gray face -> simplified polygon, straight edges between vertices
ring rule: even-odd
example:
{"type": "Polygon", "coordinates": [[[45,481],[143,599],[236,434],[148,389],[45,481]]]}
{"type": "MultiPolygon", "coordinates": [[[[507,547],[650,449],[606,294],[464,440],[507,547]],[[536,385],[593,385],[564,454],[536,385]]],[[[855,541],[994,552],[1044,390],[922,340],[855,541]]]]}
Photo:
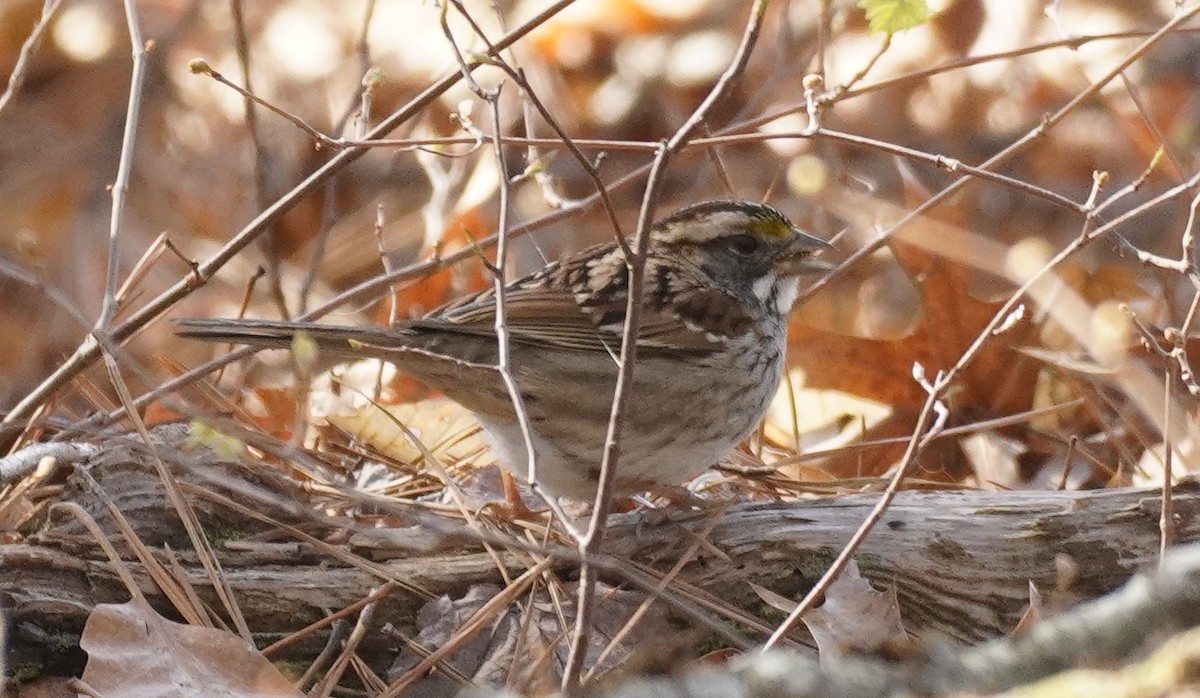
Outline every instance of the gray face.
{"type": "Polygon", "coordinates": [[[745,203],[712,202],[691,207],[663,220],[657,227],[656,242],[661,254],[684,263],[700,275],[705,283],[731,296],[759,316],[783,314],[789,310],[796,294],[796,276],[829,267],[809,259],[813,253],[829,245],[797,229],[781,213],[767,206],[745,203]]]}

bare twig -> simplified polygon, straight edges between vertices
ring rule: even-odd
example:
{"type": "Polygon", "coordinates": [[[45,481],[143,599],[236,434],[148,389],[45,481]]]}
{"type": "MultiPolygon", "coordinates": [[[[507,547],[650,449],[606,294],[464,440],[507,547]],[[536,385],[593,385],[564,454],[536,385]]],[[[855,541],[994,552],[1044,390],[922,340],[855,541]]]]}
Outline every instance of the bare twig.
{"type": "MultiPolygon", "coordinates": [[[[380,76],[372,66],[368,35],[376,6],[376,0],[367,0],[355,45],[355,50],[363,77],[350,99],[346,108],[333,126],[332,133],[344,133],[347,123],[358,114],[355,130],[356,140],[363,141],[369,129],[370,118],[364,112],[367,91],[380,76]]],[[[298,314],[307,313],[310,296],[318,278],[318,273],[324,260],[333,226],[338,217],[337,194],[340,178],[336,176],[330,179],[325,186],[322,206],[321,227],[313,243],[308,265],[298,293],[298,314]]]]}
{"type": "MultiPolygon", "coordinates": [[[[1051,115],[1042,120],[1039,124],[980,165],[979,169],[990,169],[1005,162],[1032,142],[1057,125],[1078,107],[1085,103],[1164,38],[1200,12],[1200,5],[1184,12],[1180,12],[1129,52],[1118,64],[1075,96],[1051,115]]],[[[971,181],[969,177],[961,177],[939,191],[877,236],[871,243],[855,251],[838,268],[843,269],[856,264],[873,254],[887,241],[894,232],[918,219],[931,209],[948,199],[971,181]]],[[[796,302],[801,302],[822,290],[837,271],[814,282],[800,293],[796,302]]]]}
{"type": "MultiPolygon", "coordinates": [[[[929,433],[924,433],[930,417],[937,409],[945,392],[957,376],[972,362],[987,341],[1034,284],[1080,247],[1099,236],[1100,232],[1113,229],[1111,223],[1094,231],[1087,231],[1029,278],[1006,302],[954,365],[945,373],[940,372],[932,384],[925,384],[928,396],[909,443],[909,448],[883,496],[829,569],[766,643],[764,649],[769,649],[779,642],[815,603],[842,570],[885,511],[922,448],[936,433],[936,428],[929,433]]],[[[1091,93],[1120,73],[1115,69],[1078,96],[1035,129],[986,162],[983,167],[992,166],[1014,152],[1035,134],[1056,123],[1071,109],[1082,101],[1083,94],[1091,93]]],[[[969,180],[961,178],[909,213],[876,240],[879,245],[894,231],[913,220],[929,207],[963,186],[969,180]]],[[[1155,39],[1164,35],[1167,28],[1181,19],[1176,17],[1128,55],[1121,65],[1126,66],[1146,51],[1155,39]]],[[[876,245],[871,245],[853,255],[847,265],[867,251],[875,249],[876,245]]],[[[810,287],[803,297],[815,291],[810,287]]],[[[1086,221],[1092,220],[1091,210],[1086,221]]],[[[1200,11],[1198,7],[1189,14],[1200,11]]]]}
{"type": "Polygon", "coordinates": [[[9,77],[8,83],[4,93],[0,95],[0,113],[4,109],[18,91],[23,83],[29,67],[29,61],[39,45],[55,14],[63,0],[44,0],[41,16],[22,45],[16,62],[9,77]]]}
{"type": "MultiPolygon", "coordinates": [[[[507,262],[509,231],[509,181],[501,136],[502,124],[500,109],[500,95],[503,84],[489,91],[467,76],[467,83],[474,93],[487,103],[494,133],[493,150],[499,175],[499,217],[496,234],[496,256],[493,268],[493,285],[496,308],[494,322],[498,346],[497,370],[511,401],[526,449],[526,479],[531,487],[549,507],[566,531],[578,543],[582,537],[558,503],[556,495],[545,490],[537,476],[537,461],[531,424],[521,391],[512,372],[511,341],[507,323],[507,281],[505,277],[507,262]]],[[[441,26],[463,71],[467,71],[467,64],[447,23],[447,11],[451,0],[442,5],[441,26]]],[[[460,4],[454,3],[458,11],[466,17],[480,37],[484,33],[460,4]]],[[[490,52],[499,60],[500,52],[489,44],[490,52]]]]}
{"type": "Polygon", "coordinates": [[[515,68],[504,59],[501,52],[495,48],[480,27],[462,5],[460,0],[448,0],[454,4],[469,23],[478,37],[488,46],[491,63],[505,71],[521,89],[523,95],[533,106],[556,134],[558,141],[569,150],[584,171],[593,182],[600,200],[608,216],[618,243],[625,249],[626,242],[607,188],[601,178],[596,163],[588,159],[565,131],[529,84],[523,70],[515,68]]]}
{"type": "Polygon", "coordinates": [[[710,533],[725,511],[715,512],[702,530],[696,534],[692,544],[688,548],[673,564],[671,568],[662,576],[653,592],[648,594],[646,598],[630,616],[619,631],[614,634],[606,646],[597,656],[594,666],[588,670],[584,680],[590,679],[596,669],[612,651],[616,650],[627,634],[631,633],[653,604],[657,602],[687,565],[706,544],[710,533]]]}
{"type": "Polygon", "coordinates": [[[1173,169],[1176,178],[1182,178],[1187,169],[1184,164],[1183,159],[1174,142],[1163,133],[1158,123],[1151,117],[1138,88],[1125,72],[1120,76],[1127,94],[1136,107],[1143,123],[1154,135],[1160,149],[1167,159],[1173,169]]]}
{"type": "Polygon", "coordinates": [[[1174,519],[1172,502],[1173,474],[1173,456],[1171,423],[1172,397],[1178,369],[1176,364],[1168,362],[1164,371],[1164,390],[1163,455],[1163,480],[1161,497],[1159,526],[1160,532],[1160,568],[1165,562],[1167,549],[1174,544],[1176,537],[1176,527],[1174,519]]]}
{"type": "MultiPolygon", "coordinates": [[[[364,154],[366,148],[350,148],[340,152],[251,221],[212,256],[197,266],[195,273],[177,282],[130,316],[127,320],[112,329],[110,336],[114,342],[121,342],[161,315],[175,303],[207,280],[298,202],[321,186],[334,174],[364,154]]],[[[80,372],[94,363],[100,354],[99,345],[94,338],[87,337],[69,358],[36,388],[19,401],[0,423],[4,426],[22,424],[36,408],[80,372]]],[[[384,120],[368,134],[371,138],[383,136],[418,113],[462,78],[456,71],[437,81],[408,103],[384,120]]],[[[558,0],[551,5],[497,41],[497,50],[505,49],[574,1],[558,0]]]]}
{"type": "Polygon", "coordinates": [[[197,58],[190,61],[189,68],[192,73],[209,77],[239,93],[247,103],[259,105],[284,118],[313,139],[319,146],[339,150],[347,147],[340,140],[329,136],[309,124],[300,117],[277,106],[253,93],[248,86],[244,87],[233,82],[212,67],[206,60],[197,58]]]}
{"type": "Polygon", "coordinates": [[[764,644],[762,650],[769,650],[781,642],[806,613],[812,609],[850,562],[856,552],[890,506],[905,478],[913,469],[922,450],[941,430],[940,425],[944,423],[945,409],[941,404],[941,394],[950,384],[947,374],[940,373],[931,385],[922,381],[927,393],[927,399],[919,415],[906,451],[881,497],[827,570],[784,621],[776,629],[764,644]],[[938,419],[931,426],[930,422],[936,412],[938,419]]]}
{"type": "Polygon", "coordinates": [[[574,632],[562,682],[564,693],[577,687],[586,656],[598,573],[589,558],[598,554],[603,542],[603,532],[612,495],[612,485],[618,461],[625,405],[631,392],[637,345],[637,338],[644,281],[645,257],[648,248],[654,208],[662,170],[668,157],[668,144],[664,144],[653,164],[648,178],[632,254],[626,258],[628,279],[625,321],[616,382],[593,509],[587,531],[580,543],[581,563],[574,632]]]}
{"type": "Polygon", "coordinates": [[[605,526],[620,449],[624,410],[631,391],[636,358],[646,259],[658,192],[667,161],[687,143],[731,85],[743,72],[761,29],[767,6],[766,0],[755,0],[735,56],[701,103],[685,122],[659,150],[651,166],[642,202],[632,256],[626,258],[628,280],[625,318],[618,372],[592,516],[581,549],[582,561],[577,606],[576,624],[567,665],[564,670],[562,689],[569,691],[577,687],[587,650],[597,577],[590,559],[599,553],[603,543],[605,526]]]}
{"type": "Polygon", "coordinates": [[[867,61],[846,83],[835,88],[830,98],[835,100],[842,95],[853,89],[855,85],[862,81],[870,71],[889,49],[891,46],[894,34],[887,33],[879,48],[867,61]]]}
{"type": "MultiPolygon", "coordinates": [[[[463,624],[458,633],[458,637],[468,637],[479,630],[521,594],[525,592],[540,575],[550,567],[549,562],[545,561],[531,567],[502,591],[482,606],[463,624]]],[[[415,666],[389,685],[388,690],[381,694],[379,698],[395,698],[403,694],[404,690],[416,680],[425,674],[439,662],[448,657],[459,645],[455,643],[446,643],[424,658],[415,666]]]]}
{"type": "MultiPolygon", "coordinates": [[[[131,411],[130,416],[139,435],[146,446],[168,499],[176,510],[200,563],[205,570],[214,591],[232,620],[239,634],[248,642],[253,642],[252,635],[229,584],[227,576],[222,573],[220,564],[202,527],[188,498],[184,496],[175,477],[161,457],[157,446],[137,411],[131,411]]],[[[127,408],[132,399],[115,357],[116,348],[107,342],[103,335],[99,335],[102,346],[104,363],[113,387],[127,408]]]]}
{"type": "Polygon", "coordinates": [[[119,161],[115,180],[111,187],[112,206],[111,210],[105,292],[102,309],[96,326],[97,330],[107,332],[111,326],[116,313],[118,301],[117,294],[120,272],[120,243],[125,207],[125,201],[131,175],[140,111],[142,92],[145,80],[147,47],[141,35],[134,0],[125,0],[124,7],[132,54],[132,65],[130,77],[130,88],[119,161]]]}
{"type": "MultiPolygon", "coordinates": [[[[267,152],[263,142],[257,107],[258,100],[251,97],[253,93],[250,47],[246,31],[242,0],[229,0],[233,24],[234,42],[244,90],[239,90],[243,95],[243,111],[254,154],[253,180],[254,184],[254,201],[259,211],[269,206],[271,195],[268,185],[267,152]]],[[[280,273],[279,255],[275,248],[274,236],[269,233],[259,239],[259,245],[266,262],[265,268],[270,296],[283,319],[291,318],[283,291],[280,273]]]]}

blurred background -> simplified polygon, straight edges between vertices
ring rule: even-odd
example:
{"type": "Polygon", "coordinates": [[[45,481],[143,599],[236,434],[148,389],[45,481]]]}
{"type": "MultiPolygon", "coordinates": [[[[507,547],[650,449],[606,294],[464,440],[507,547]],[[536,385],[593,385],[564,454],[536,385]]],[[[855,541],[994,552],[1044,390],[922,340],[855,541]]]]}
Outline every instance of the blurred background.
{"type": "MultiPolygon", "coordinates": [[[[925,395],[911,377],[914,360],[931,372],[953,364],[1014,287],[1003,272],[1029,254],[1036,264],[1095,226],[1139,207],[1190,177],[1196,169],[1200,43],[1194,29],[1164,36],[1101,90],[1087,90],[1178,11],[1174,2],[944,0],[931,3],[928,22],[891,36],[870,30],[862,8],[852,2],[772,1],[746,70],[697,135],[725,139],[689,149],[670,164],[659,212],[709,198],[768,200],[817,234],[837,241],[836,261],[845,259],[958,176],[932,164],[936,155],[976,166],[1024,137],[1082,94],[1083,100],[994,170],[1022,186],[977,180],[918,219],[927,241],[887,245],[840,273],[797,313],[792,359],[799,383],[868,401],[879,409],[832,407],[822,420],[863,438],[906,434],[925,395]],[[827,101],[819,111],[821,127],[868,140],[806,136],[806,86],[827,101]],[[1104,172],[1103,215],[1093,220],[1046,194],[1087,202],[1097,172],[1104,172]],[[978,245],[952,260],[938,253],[939,225],[978,245]]],[[[331,138],[354,138],[458,68],[455,47],[469,58],[485,49],[476,28],[494,41],[549,6],[547,0],[451,5],[445,36],[438,4],[406,0],[254,0],[140,0],[132,4],[149,49],[119,253],[122,279],[136,269],[117,319],[179,280],[254,217],[336,153],[301,129],[191,66],[196,59],[331,138]]],[[[512,144],[504,151],[513,226],[535,225],[514,247],[509,272],[516,275],[614,233],[601,205],[578,205],[596,186],[539,112],[538,102],[572,138],[594,140],[581,148],[608,184],[632,178],[611,194],[623,231],[632,233],[651,148],[674,131],[705,96],[737,50],[751,4],[710,0],[577,0],[503,54],[524,72],[528,91],[494,65],[474,72],[481,87],[501,89],[501,133],[549,142],[512,144]]],[[[102,303],[111,209],[130,87],[131,53],[123,8],[107,0],[75,0],[59,5],[0,117],[0,406],[12,406],[74,350],[98,316],[102,303]]],[[[177,315],[293,317],[384,271],[466,248],[496,231],[500,175],[492,148],[473,139],[496,131],[486,104],[460,80],[390,134],[404,143],[374,149],[294,206],[262,238],[174,308],[177,315]]],[[[991,341],[955,395],[956,421],[987,419],[1082,400],[1089,406],[1042,419],[1015,436],[1034,460],[1011,459],[1013,473],[983,477],[960,445],[930,457],[929,469],[956,481],[975,466],[975,478],[1027,484],[1046,471],[1065,477],[1068,435],[1097,441],[1080,484],[1106,482],[1161,440],[1152,419],[1130,414],[1128,385],[1087,374],[1097,347],[1031,308],[1014,331],[991,341]]],[[[1182,325],[1195,289],[1185,274],[1138,263],[1134,250],[1179,258],[1191,200],[1182,192],[1148,206],[1057,268],[1057,278],[1086,302],[1084,325],[1100,327],[1120,303],[1148,328],[1182,325]]],[[[127,343],[130,378],[141,392],[212,355],[212,347],[173,338],[169,323],[158,321],[127,343]]],[[[404,283],[394,298],[398,316],[415,315],[491,281],[479,259],[469,258],[422,283],[404,283]]],[[[38,0],[9,0],[0,6],[0,76],[7,80],[44,8],[38,0]]],[[[106,378],[90,374],[59,394],[59,410],[68,418],[115,405],[106,378]]],[[[886,450],[825,466],[836,476],[884,472],[898,453],[886,450]]],[[[774,417],[773,443],[803,447],[791,402],[774,417]]],[[[390,302],[339,308],[337,321],[386,322],[390,302]]],[[[1138,336],[1119,312],[1109,340],[1120,360],[1137,349],[1138,336]]],[[[1131,360],[1159,376],[1167,364],[1145,350],[1131,360]]]]}

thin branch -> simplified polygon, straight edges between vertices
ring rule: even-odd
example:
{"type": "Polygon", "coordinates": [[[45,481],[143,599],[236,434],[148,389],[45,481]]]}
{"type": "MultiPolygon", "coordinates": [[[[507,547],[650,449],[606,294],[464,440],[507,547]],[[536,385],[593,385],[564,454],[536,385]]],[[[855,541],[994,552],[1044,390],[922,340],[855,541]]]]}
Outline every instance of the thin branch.
{"type": "Polygon", "coordinates": [[[253,93],[249,88],[238,85],[213,68],[207,61],[201,58],[190,60],[188,65],[191,73],[199,75],[205,75],[239,93],[246,102],[259,105],[284,118],[310,137],[321,147],[328,147],[337,151],[347,147],[337,139],[327,135],[309,124],[300,117],[277,106],[253,93]]]}
{"type": "Polygon", "coordinates": [[[480,27],[462,5],[461,0],[448,0],[454,4],[466,19],[480,39],[488,46],[492,64],[504,70],[521,89],[523,94],[534,107],[555,133],[559,142],[568,149],[592,181],[605,210],[609,217],[616,239],[627,253],[625,238],[607,189],[601,178],[597,165],[587,158],[562,127],[529,84],[523,70],[515,68],[504,59],[500,51],[495,48],[480,27]]]}
{"type": "MultiPolygon", "coordinates": [[[[582,536],[558,502],[557,497],[542,486],[537,474],[537,460],[532,427],[523,398],[512,371],[511,342],[507,324],[507,282],[505,275],[509,234],[509,205],[510,187],[503,147],[500,101],[501,85],[492,90],[485,89],[467,75],[466,80],[471,90],[488,104],[494,133],[493,150],[499,175],[499,217],[496,234],[496,256],[493,268],[493,283],[496,310],[494,324],[498,346],[497,370],[512,403],[526,451],[526,479],[532,490],[546,503],[561,525],[577,544],[581,544],[582,536]]],[[[466,71],[466,63],[448,24],[447,13],[450,2],[464,16],[477,35],[484,41],[494,62],[504,63],[499,50],[489,42],[483,31],[461,4],[452,0],[444,0],[440,19],[443,32],[460,64],[462,70],[466,71]]]]}
{"type": "MultiPolygon", "coordinates": [[[[769,649],[778,643],[816,602],[840,573],[890,504],[904,477],[911,468],[924,445],[934,437],[939,430],[936,426],[928,433],[924,433],[932,413],[945,409],[941,402],[946,392],[960,373],[971,363],[994,332],[1007,318],[1017,303],[1033,285],[1076,250],[1097,237],[1098,230],[1112,230],[1111,223],[1094,231],[1086,231],[1034,274],[1013,294],[950,369],[940,373],[932,384],[924,383],[928,397],[919,417],[903,459],[883,496],[849,542],[842,550],[833,564],[765,644],[764,649],[769,649]]],[[[1168,27],[1183,19],[1180,14],[1128,55],[1119,67],[1078,95],[1035,130],[1018,140],[985,163],[983,167],[989,167],[1014,152],[1034,135],[1056,123],[1087,94],[1093,93],[1149,48],[1155,38],[1164,35],[1168,27]]],[[[858,252],[865,253],[883,242],[891,232],[899,229],[929,208],[966,184],[968,178],[960,178],[904,217],[876,240],[877,245],[869,245],[858,252]]],[[[1092,220],[1094,209],[1088,214],[1087,223],[1092,220]]],[[[814,292],[811,287],[801,298],[814,292]]],[[[851,259],[861,258],[857,252],[851,259]]],[[[1188,16],[1200,11],[1197,7],[1188,16]]]]}
{"type": "Polygon", "coordinates": [[[1160,507],[1159,527],[1160,533],[1160,566],[1165,564],[1167,551],[1176,541],[1176,528],[1173,511],[1172,500],[1173,476],[1173,450],[1172,443],[1171,418],[1173,388],[1176,382],[1178,368],[1176,364],[1168,362],[1164,371],[1164,385],[1163,462],[1163,480],[1160,507]]]}
{"type": "MultiPolygon", "coordinates": [[[[235,49],[245,90],[240,90],[243,95],[243,112],[254,153],[253,181],[254,185],[254,201],[257,209],[261,210],[269,205],[271,196],[268,185],[267,154],[263,141],[257,106],[259,100],[251,97],[252,93],[250,43],[247,35],[242,5],[242,0],[229,0],[232,18],[235,49]]],[[[269,233],[259,239],[259,247],[265,259],[265,268],[270,296],[281,316],[286,319],[290,316],[282,286],[278,251],[275,244],[275,236],[269,233]]]]}
{"type": "Polygon", "coordinates": [[[628,280],[625,318],[618,372],[593,510],[586,535],[581,547],[582,562],[577,604],[576,624],[562,686],[566,693],[576,688],[586,656],[592,611],[594,607],[597,572],[591,561],[601,549],[619,456],[625,409],[632,390],[644,281],[645,264],[659,188],[669,158],[678,152],[708,116],[714,105],[725,96],[731,85],[743,72],[761,29],[767,6],[766,0],[755,0],[739,46],[731,63],[716,82],[706,97],[685,122],[659,150],[651,166],[642,202],[632,256],[626,258],[628,280]]]}
{"type": "Polygon", "coordinates": [[[665,143],[652,165],[639,217],[633,255],[626,257],[628,279],[626,313],[616,382],[593,509],[587,531],[580,543],[581,563],[576,609],[575,627],[562,685],[565,693],[577,688],[588,648],[598,575],[590,559],[599,553],[611,498],[621,439],[625,405],[631,392],[634,365],[636,360],[637,339],[644,282],[645,258],[648,247],[654,207],[663,169],[669,152],[665,143]]]}
{"type": "Polygon", "coordinates": [[[106,331],[111,327],[118,305],[117,292],[120,273],[120,241],[126,200],[131,174],[139,120],[142,93],[145,81],[147,47],[141,35],[134,0],[124,0],[124,9],[131,46],[132,64],[130,79],[130,88],[119,161],[115,180],[111,188],[112,206],[111,210],[105,290],[102,309],[96,326],[98,330],[106,331]]]}
{"type": "MultiPolygon", "coordinates": [[[[1077,108],[1091,99],[1109,83],[1177,28],[1200,12],[1200,5],[1185,12],[1180,12],[1132,50],[1112,69],[1087,87],[1052,114],[1046,117],[1035,127],[978,166],[980,170],[993,168],[1005,162],[1058,124],[1077,108]]],[[[855,251],[839,266],[839,270],[855,265],[876,252],[896,231],[918,219],[931,209],[948,199],[973,180],[968,177],[960,177],[942,189],[908,213],[875,238],[871,243],[855,251]]],[[[798,296],[797,303],[801,302],[819,292],[839,272],[835,271],[807,286],[798,296]]]]}
{"type": "Polygon", "coordinates": [[[904,480],[913,469],[923,448],[937,436],[944,419],[939,419],[930,427],[930,420],[936,412],[942,418],[946,414],[941,403],[941,394],[950,384],[945,374],[939,374],[932,385],[926,384],[927,399],[919,415],[906,451],[881,497],[827,570],[789,615],[776,629],[762,647],[762,651],[770,650],[782,641],[807,612],[813,609],[817,603],[850,562],[867,537],[881,519],[894,500],[904,480]]]}
{"type": "MultiPolygon", "coordinates": [[[[370,117],[365,111],[366,92],[373,88],[375,79],[380,76],[372,66],[368,37],[376,6],[376,0],[367,0],[355,45],[355,52],[359,60],[359,67],[362,77],[343,112],[334,124],[332,132],[343,133],[351,119],[358,115],[355,131],[356,140],[363,141],[369,128],[370,117]]],[[[299,290],[297,312],[302,315],[307,312],[312,291],[316,284],[321,266],[324,260],[333,226],[340,213],[337,203],[340,178],[335,176],[326,183],[323,193],[320,228],[314,240],[306,271],[299,290]]]]}
{"type": "MultiPolygon", "coordinates": [[[[366,148],[350,148],[340,152],[247,224],[211,257],[198,265],[194,273],[176,283],[134,313],[125,321],[112,329],[110,336],[114,342],[124,341],[159,316],[197,287],[203,284],[270,226],[300,201],[323,185],[330,177],[366,153],[366,148]]],[[[37,407],[81,372],[93,364],[100,355],[99,344],[90,336],[85,338],[73,354],[36,388],[19,401],[0,423],[5,426],[22,424],[37,407]]],[[[369,137],[381,137],[419,113],[460,80],[461,74],[454,72],[437,81],[370,131],[369,137]]],[[[507,48],[570,4],[574,0],[558,0],[549,7],[506,35],[496,42],[497,51],[507,48]]]]}
{"type": "Polygon", "coordinates": [[[62,4],[62,0],[44,0],[41,16],[22,45],[16,62],[12,69],[6,89],[0,96],[0,111],[1,113],[19,90],[27,74],[30,59],[40,44],[58,8],[62,4]]]}

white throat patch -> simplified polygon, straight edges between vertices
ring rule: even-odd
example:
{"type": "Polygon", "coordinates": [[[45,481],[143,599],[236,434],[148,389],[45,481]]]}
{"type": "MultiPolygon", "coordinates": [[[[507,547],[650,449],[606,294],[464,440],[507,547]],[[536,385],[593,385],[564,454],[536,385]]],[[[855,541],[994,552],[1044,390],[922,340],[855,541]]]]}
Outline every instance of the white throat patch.
{"type": "Polygon", "coordinates": [[[771,273],[753,282],[752,289],[756,297],[765,305],[772,302],[772,294],[774,298],[775,310],[781,315],[786,315],[790,310],[796,299],[799,289],[799,278],[781,278],[771,273]]]}
{"type": "Polygon", "coordinates": [[[768,274],[755,280],[752,285],[752,290],[759,301],[765,304],[769,301],[775,284],[778,277],[773,274],[768,274]]]}
{"type": "Polygon", "coordinates": [[[780,315],[785,315],[789,313],[798,295],[799,289],[799,279],[793,277],[779,282],[776,298],[776,307],[780,315]]]}

